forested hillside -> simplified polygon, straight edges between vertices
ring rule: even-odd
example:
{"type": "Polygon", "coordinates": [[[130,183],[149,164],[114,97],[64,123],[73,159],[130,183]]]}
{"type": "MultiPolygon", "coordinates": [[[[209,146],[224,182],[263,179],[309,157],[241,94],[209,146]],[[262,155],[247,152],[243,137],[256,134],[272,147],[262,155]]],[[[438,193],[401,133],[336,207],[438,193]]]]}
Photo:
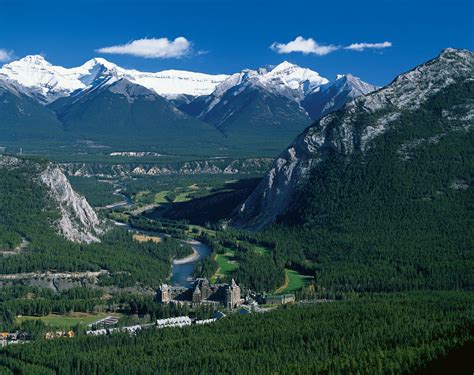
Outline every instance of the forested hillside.
{"type": "Polygon", "coordinates": [[[474,85],[470,83],[452,88],[434,97],[422,110],[403,114],[394,126],[394,130],[377,139],[369,152],[355,154],[348,158],[334,154],[312,170],[308,181],[297,193],[296,204],[280,218],[280,224],[271,230],[269,237],[276,236],[282,239],[283,256],[295,260],[302,255],[316,264],[318,285],[333,289],[375,291],[421,288],[441,289],[474,288],[474,241],[471,230],[474,226],[473,207],[474,134],[461,122],[446,120],[442,113],[447,103],[456,102],[461,111],[474,102],[474,85]],[[278,232],[288,233],[282,226],[293,228],[288,237],[301,244],[300,251],[278,232]]]}
{"type": "MultiPolygon", "coordinates": [[[[48,168],[49,162],[35,159],[7,157],[0,157],[0,231],[0,251],[5,252],[17,251],[14,256],[0,256],[0,273],[5,274],[46,271],[67,272],[107,270],[101,281],[102,285],[133,286],[137,282],[146,285],[158,283],[168,278],[171,259],[177,256],[185,256],[191,252],[189,248],[172,239],[167,239],[158,244],[154,243],[140,243],[133,240],[132,235],[118,228],[102,235],[100,243],[83,243],[70,241],[60,234],[56,225],[62,214],[57,202],[53,199],[47,185],[40,182],[42,172],[48,168]]],[[[74,202],[79,208],[82,201],[74,202]]],[[[58,189],[68,188],[59,185],[58,189]]]]}
{"type": "MultiPolygon", "coordinates": [[[[211,374],[224,373],[244,374],[253,373],[311,374],[318,373],[346,373],[397,374],[421,371],[434,358],[441,358],[473,341],[474,313],[473,294],[448,292],[438,293],[429,292],[406,295],[375,295],[344,302],[331,302],[281,309],[272,313],[249,316],[234,316],[206,326],[145,331],[133,337],[122,334],[104,337],[84,337],[73,340],[64,339],[9,347],[0,358],[3,373],[48,374],[142,374],[163,373],[172,374],[207,373],[211,374]]],[[[454,374],[469,370],[469,363],[457,362],[450,367],[454,374]]]]}
{"type": "Polygon", "coordinates": [[[257,229],[274,218],[277,223],[256,235],[267,241],[274,241],[276,254],[288,266],[314,275],[320,291],[345,292],[369,292],[420,289],[474,289],[473,192],[474,142],[472,109],[474,105],[473,56],[472,52],[448,49],[437,58],[400,76],[390,85],[365,97],[357,99],[309,128],[276,161],[259,186],[239,209],[236,221],[257,229]]]}

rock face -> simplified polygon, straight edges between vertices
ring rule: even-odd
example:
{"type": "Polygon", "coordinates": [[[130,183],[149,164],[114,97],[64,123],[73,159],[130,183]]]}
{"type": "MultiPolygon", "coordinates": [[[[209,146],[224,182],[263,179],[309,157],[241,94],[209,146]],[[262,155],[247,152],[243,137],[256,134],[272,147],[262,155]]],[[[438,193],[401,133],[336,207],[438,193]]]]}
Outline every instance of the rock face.
{"type": "Polygon", "coordinates": [[[376,90],[376,86],[369,84],[350,74],[345,75],[338,75],[336,81],[328,83],[314,89],[306,95],[301,104],[305,109],[311,118],[315,120],[327,114],[335,111],[339,109],[347,102],[359,96],[365,95],[376,90]]]}
{"type": "Polygon", "coordinates": [[[239,174],[249,174],[264,173],[271,164],[272,159],[266,158],[232,159],[223,158],[221,159],[215,159],[185,162],[179,165],[162,163],[152,164],[133,163],[121,164],[96,164],[74,163],[65,163],[60,166],[66,174],[71,176],[111,178],[122,177],[132,177],[140,175],[156,176],[165,175],[224,174],[230,175],[239,174]]]}
{"type": "Polygon", "coordinates": [[[72,188],[68,180],[59,167],[53,165],[49,165],[40,175],[40,180],[48,189],[50,198],[57,203],[61,218],[55,224],[59,232],[67,239],[74,242],[85,243],[100,242],[98,236],[104,232],[104,225],[99,219],[97,215],[85,198],[76,193],[72,188]]]}
{"type": "MultiPolygon", "coordinates": [[[[346,104],[340,111],[325,116],[303,132],[275,161],[259,185],[244,203],[236,209],[234,219],[235,226],[258,230],[272,223],[292,205],[297,187],[304,183],[312,167],[335,152],[344,156],[349,156],[355,151],[365,152],[370,149],[372,140],[392,129],[392,125],[400,116],[403,111],[416,111],[432,96],[452,85],[474,80],[474,53],[465,50],[445,49],[438,57],[399,76],[389,85],[370,94],[355,99],[346,104]]],[[[457,118],[465,124],[464,131],[473,125],[473,108],[471,104],[470,108],[455,108],[459,114],[457,118]]],[[[450,111],[443,111],[443,115],[450,116],[450,111]]]]}

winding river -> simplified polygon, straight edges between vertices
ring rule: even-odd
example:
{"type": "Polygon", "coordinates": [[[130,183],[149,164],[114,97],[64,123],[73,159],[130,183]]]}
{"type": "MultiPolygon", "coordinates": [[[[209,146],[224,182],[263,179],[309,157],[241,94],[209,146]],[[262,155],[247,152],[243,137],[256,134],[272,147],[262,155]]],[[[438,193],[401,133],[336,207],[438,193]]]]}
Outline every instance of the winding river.
{"type": "MultiPolygon", "coordinates": [[[[178,239],[179,241],[191,245],[195,253],[182,259],[173,260],[171,268],[171,274],[170,281],[173,286],[191,286],[193,279],[193,272],[195,264],[200,260],[210,256],[212,251],[208,245],[193,239],[185,240],[178,239]]],[[[160,232],[154,231],[140,230],[133,228],[128,224],[118,222],[114,221],[115,225],[127,228],[130,232],[140,233],[151,236],[165,237],[166,235],[160,232]]]]}

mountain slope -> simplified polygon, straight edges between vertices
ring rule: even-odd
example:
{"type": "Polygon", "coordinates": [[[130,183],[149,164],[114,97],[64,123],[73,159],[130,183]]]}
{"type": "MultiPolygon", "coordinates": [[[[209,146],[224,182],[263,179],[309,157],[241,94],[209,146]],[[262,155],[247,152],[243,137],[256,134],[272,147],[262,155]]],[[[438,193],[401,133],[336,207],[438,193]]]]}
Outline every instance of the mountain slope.
{"type": "Polygon", "coordinates": [[[0,210],[2,214],[0,220],[0,244],[8,243],[5,239],[9,238],[10,245],[18,245],[22,238],[29,240],[39,233],[43,236],[47,233],[51,236],[59,235],[73,242],[83,243],[100,242],[98,236],[104,232],[104,226],[84,197],[80,196],[73,190],[66,177],[56,165],[40,160],[24,159],[8,156],[0,156],[0,210]]]}
{"type": "Polygon", "coordinates": [[[197,98],[190,102],[181,104],[180,109],[189,114],[215,126],[227,136],[231,143],[243,143],[257,147],[282,147],[310,124],[311,118],[316,118],[338,109],[349,100],[372,91],[377,88],[349,75],[340,77],[334,82],[330,82],[316,72],[284,61],[276,67],[267,67],[256,70],[245,70],[231,76],[219,85],[211,95],[197,98]]]}
{"type": "Polygon", "coordinates": [[[0,80],[0,144],[5,145],[14,142],[21,144],[33,141],[37,141],[56,140],[64,138],[61,124],[57,119],[54,113],[40,104],[35,100],[22,91],[8,83],[0,80]]]}
{"type": "Polygon", "coordinates": [[[308,93],[302,101],[301,104],[305,109],[310,117],[315,120],[327,114],[335,111],[339,109],[347,102],[359,96],[364,95],[376,90],[376,86],[364,82],[358,78],[348,74],[346,75],[338,75],[336,81],[328,83],[317,88],[308,93]]]}
{"type": "Polygon", "coordinates": [[[0,79],[9,81],[10,83],[27,89],[30,95],[42,103],[51,103],[59,98],[68,96],[78,90],[84,90],[95,85],[95,80],[100,78],[101,74],[105,71],[113,72],[116,77],[123,78],[152,90],[165,97],[173,99],[181,95],[197,96],[210,94],[219,83],[226,79],[228,75],[211,75],[184,71],[170,70],[154,73],[142,72],[135,70],[124,69],[102,58],[95,58],[88,61],[79,67],[67,68],[52,65],[41,56],[37,55],[31,55],[5,65],[0,70],[0,79]]]}
{"type": "MultiPolygon", "coordinates": [[[[372,197],[374,201],[385,202],[388,198],[388,186],[392,192],[403,191],[403,199],[410,201],[417,199],[422,201],[427,188],[435,195],[434,189],[444,187],[441,191],[471,194],[471,180],[464,160],[447,170],[442,166],[446,159],[455,160],[457,154],[472,155],[473,93],[474,56],[472,52],[462,50],[446,49],[436,58],[396,78],[391,84],[369,95],[357,98],[347,104],[339,111],[324,117],[299,136],[277,159],[259,186],[238,210],[236,221],[237,225],[258,229],[273,223],[279,218],[286,222],[297,222],[310,225],[333,220],[337,221],[337,215],[355,215],[354,206],[367,211],[369,202],[361,203],[356,197],[368,197],[367,192],[377,191],[378,195],[372,197]],[[344,171],[365,171],[368,175],[358,177],[357,181],[365,182],[353,192],[350,187],[355,185],[350,174],[344,175],[344,171]],[[426,186],[413,197],[412,186],[426,186]],[[431,167],[431,174],[421,174],[414,171],[431,167]],[[459,189],[449,190],[449,186],[468,186],[467,190],[459,189]],[[426,153],[432,153],[433,161],[423,159],[426,153]],[[392,174],[381,173],[392,168],[392,174]],[[404,171],[408,168],[413,168],[409,175],[404,171]],[[379,188],[377,183],[388,184],[379,188]],[[336,194],[343,191],[350,195],[336,194]],[[356,200],[348,202],[349,198],[356,200]]],[[[425,198],[431,199],[428,193],[425,198]]]]}
{"type": "Polygon", "coordinates": [[[90,139],[112,145],[119,146],[123,145],[152,146],[171,151],[193,145],[197,148],[219,143],[222,139],[221,135],[211,126],[184,114],[154,92],[127,80],[118,78],[112,75],[105,77],[101,83],[96,86],[77,93],[69,97],[60,99],[50,105],[64,125],[66,131],[78,138],[90,139]]]}
{"type": "Polygon", "coordinates": [[[263,147],[276,148],[281,147],[308,125],[310,120],[304,109],[298,103],[304,98],[305,94],[328,81],[315,72],[284,61],[276,67],[267,67],[256,70],[247,70],[234,74],[218,85],[211,95],[204,97],[199,97],[189,103],[182,104],[179,108],[187,113],[213,125],[228,137],[231,144],[244,144],[258,148],[263,147]]]}
{"type": "Polygon", "coordinates": [[[1,112],[10,120],[4,122],[9,138],[14,137],[9,146],[31,148],[30,135],[38,135],[37,147],[95,147],[148,148],[173,153],[193,150],[199,153],[230,154],[254,153],[273,155],[310,124],[309,112],[314,116],[334,110],[351,98],[371,90],[371,86],[349,76],[332,83],[314,71],[286,62],[276,66],[244,71],[231,75],[215,75],[173,70],[151,73],[125,69],[101,58],[91,59],[79,67],[67,68],[53,65],[40,56],[28,56],[5,65],[0,70],[0,83],[12,92],[21,93],[21,99],[31,107],[26,117],[17,113],[20,105],[5,106],[1,112]],[[24,139],[20,137],[23,128],[27,129],[24,139]],[[42,109],[39,104],[47,106],[50,111],[42,109]]]}

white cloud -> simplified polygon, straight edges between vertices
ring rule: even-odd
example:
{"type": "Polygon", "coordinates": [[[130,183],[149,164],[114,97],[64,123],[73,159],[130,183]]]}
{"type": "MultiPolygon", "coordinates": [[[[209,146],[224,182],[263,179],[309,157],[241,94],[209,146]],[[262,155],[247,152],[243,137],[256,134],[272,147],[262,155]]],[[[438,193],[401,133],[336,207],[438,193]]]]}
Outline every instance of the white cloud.
{"type": "Polygon", "coordinates": [[[95,50],[100,53],[111,54],[121,54],[137,56],[147,58],[181,58],[191,53],[192,47],[190,42],[185,37],[178,37],[172,41],[167,38],[161,38],[141,39],[132,41],[126,44],[106,47],[95,50]]]}
{"type": "Polygon", "coordinates": [[[7,62],[13,59],[13,51],[9,51],[4,49],[0,49],[0,62],[7,62]]]}
{"type": "Polygon", "coordinates": [[[269,47],[274,51],[280,54],[286,54],[294,52],[299,52],[305,54],[313,54],[321,56],[326,55],[340,48],[340,47],[332,45],[322,45],[318,43],[312,38],[306,39],[299,35],[296,39],[285,44],[275,42],[269,47]]]}
{"type": "Polygon", "coordinates": [[[363,51],[366,49],[380,49],[387,48],[392,46],[392,42],[386,41],[382,43],[354,43],[346,47],[345,48],[345,49],[357,51],[363,51]]]}
{"type": "Polygon", "coordinates": [[[304,37],[298,36],[294,40],[287,43],[281,43],[275,42],[269,47],[274,51],[280,54],[287,54],[297,52],[305,54],[313,54],[323,56],[340,49],[343,49],[357,51],[363,51],[367,49],[384,49],[392,46],[392,43],[388,41],[381,43],[353,43],[348,46],[326,45],[322,45],[320,44],[312,38],[305,39],[304,37]]]}

